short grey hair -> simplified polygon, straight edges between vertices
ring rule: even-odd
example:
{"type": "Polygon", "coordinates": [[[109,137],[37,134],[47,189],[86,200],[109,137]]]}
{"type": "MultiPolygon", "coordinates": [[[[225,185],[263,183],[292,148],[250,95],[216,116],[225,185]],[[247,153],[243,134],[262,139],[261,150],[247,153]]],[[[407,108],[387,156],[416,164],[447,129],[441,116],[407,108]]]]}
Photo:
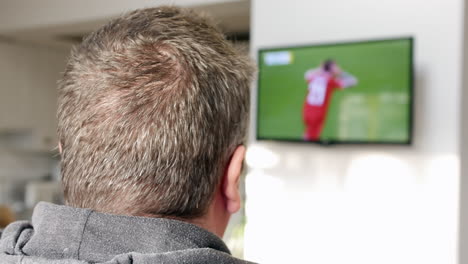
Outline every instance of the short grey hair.
{"type": "Polygon", "coordinates": [[[156,215],[191,218],[203,215],[221,183],[221,179],[230,157],[237,146],[244,143],[249,115],[249,88],[254,70],[251,60],[232,46],[216,26],[207,18],[192,10],[173,7],[160,7],[137,10],[113,20],[85,38],[83,42],[73,49],[62,79],[59,83],[58,133],[62,148],[61,164],[64,195],[67,204],[75,207],[90,208],[104,212],[131,215],[156,215]]]}

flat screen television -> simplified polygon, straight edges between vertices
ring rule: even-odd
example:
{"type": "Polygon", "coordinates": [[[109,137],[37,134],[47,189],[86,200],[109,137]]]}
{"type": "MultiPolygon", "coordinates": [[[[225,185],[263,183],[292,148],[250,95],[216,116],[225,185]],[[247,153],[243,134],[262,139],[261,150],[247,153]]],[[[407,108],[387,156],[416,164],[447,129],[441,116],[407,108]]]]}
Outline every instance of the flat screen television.
{"type": "Polygon", "coordinates": [[[259,50],[258,59],[259,68],[258,79],[256,136],[258,140],[269,140],[311,142],[326,144],[343,143],[370,144],[410,144],[412,139],[413,63],[412,59],[413,47],[412,37],[378,40],[336,43],[291,47],[267,48],[259,50]]]}

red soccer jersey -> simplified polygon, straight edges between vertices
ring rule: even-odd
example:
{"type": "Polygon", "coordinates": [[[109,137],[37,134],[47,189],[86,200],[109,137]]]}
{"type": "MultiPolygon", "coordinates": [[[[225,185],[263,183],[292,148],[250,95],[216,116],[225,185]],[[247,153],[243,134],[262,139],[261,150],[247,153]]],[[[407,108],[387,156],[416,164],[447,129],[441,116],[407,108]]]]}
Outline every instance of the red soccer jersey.
{"type": "Polygon", "coordinates": [[[311,72],[306,74],[306,80],[308,84],[308,93],[304,105],[303,112],[303,116],[305,127],[304,140],[319,140],[325,121],[332,94],[335,89],[343,87],[338,80],[333,79],[330,74],[321,72],[311,72]]]}
{"type": "Polygon", "coordinates": [[[307,79],[308,87],[308,93],[306,99],[306,103],[309,107],[316,108],[318,112],[320,110],[326,112],[331,99],[332,94],[334,90],[341,87],[340,82],[331,77],[329,74],[323,73],[318,73],[320,74],[315,74],[311,76],[307,79]]]}

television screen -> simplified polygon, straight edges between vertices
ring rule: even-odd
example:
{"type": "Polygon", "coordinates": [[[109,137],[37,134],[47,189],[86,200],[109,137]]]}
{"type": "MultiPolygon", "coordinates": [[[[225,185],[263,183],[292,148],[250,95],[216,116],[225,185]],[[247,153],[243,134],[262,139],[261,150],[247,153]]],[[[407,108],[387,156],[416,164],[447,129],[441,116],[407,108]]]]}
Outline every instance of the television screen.
{"type": "Polygon", "coordinates": [[[411,143],[412,95],[412,38],[402,38],[373,41],[367,41],[266,49],[259,49],[259,65],[257,119],[257,139],[297,141],[324,143],[374,143],[407,144],[411,143]]]}

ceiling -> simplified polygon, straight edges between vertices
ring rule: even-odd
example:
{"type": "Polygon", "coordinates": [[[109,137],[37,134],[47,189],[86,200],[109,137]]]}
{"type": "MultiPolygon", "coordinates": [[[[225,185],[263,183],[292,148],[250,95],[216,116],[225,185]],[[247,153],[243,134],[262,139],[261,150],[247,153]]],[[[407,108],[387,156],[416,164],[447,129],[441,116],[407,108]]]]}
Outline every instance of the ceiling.
{"type": "MultiPolygon", "coordinates": [[[[170,1],[152,1],[144,0],[122,1],[95,1],[89,0],[73,1],[51,0],[6,0],[0,4],[0,39],[30,42],[69,48],[73,44],[79,43],[85,35],[99,27],[107,21],[126,11],[151,5],[166,4],[170,1]],[[100,6],[90,7],[85,4],[102,4],[102,2],[113,3],[113,6],[100,6]],[[41,11],[33,12],[35,8],[41,8],[41,11]],[[72,2],[76,6],[69,6],[72,2]],[[95,8],[101,8],[97,12],[95,8]],[[36,3],[30,6],[29,3],[36,3]],[[42,3],[38,7],[37,3],[42,3]]],[[[243,40],[248,39],[250,24],[250,0],[182,0],[178,1],[173,0],[169,3],[184,6],[188,6],[211,15],[223,30],[230,36],[236,39],[243,40]]]]}

